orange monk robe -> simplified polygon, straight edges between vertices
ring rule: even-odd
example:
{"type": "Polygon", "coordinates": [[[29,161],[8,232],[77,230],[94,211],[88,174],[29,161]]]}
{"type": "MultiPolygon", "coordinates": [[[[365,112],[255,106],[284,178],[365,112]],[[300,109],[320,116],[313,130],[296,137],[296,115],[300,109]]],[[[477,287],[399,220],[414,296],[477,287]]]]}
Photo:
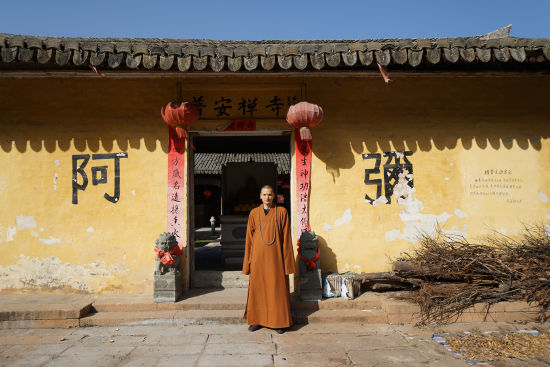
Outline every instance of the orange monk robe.
{"type": "Polygon", "coordinates": [[[277,206],[277,228],[275,228],[275,208],[271,208],[266,216],[262,205],[250,211],[247,229],[245,253],[243,264],[243,273],[249,275],[248,299],[244,317],[249,325],[260,325],[271,328],[285,328],[292,325],[288,275],[295,272],[295,262],[291,239],[291,229],[289,217],[287,211],[284,207],[277,206]],[[270,245],[265,245],[273,240],[274,231],[275,229],[275,242],[270,245]],[[259,221],[261,219],[261,233],[264,241],[260,238],[259,221]]]}

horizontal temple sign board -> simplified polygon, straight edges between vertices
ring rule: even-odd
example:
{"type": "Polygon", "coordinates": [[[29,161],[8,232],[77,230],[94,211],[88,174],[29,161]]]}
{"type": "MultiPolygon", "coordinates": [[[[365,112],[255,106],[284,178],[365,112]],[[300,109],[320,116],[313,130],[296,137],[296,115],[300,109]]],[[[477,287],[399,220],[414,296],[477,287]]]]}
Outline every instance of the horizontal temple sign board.
{"type": "Polygon", "coordinates": [[[296,84],[290,85],[267,85],[247,84],[240,86],[220,85],[215,88],[210,88],[202,86],[182,85],[181,96],[182,100],[190,102],[199,109],[200,120],[224,120],[261,119],[284,119],[288,108],[299,101],[301,97],[301,86],[296,84]]]}

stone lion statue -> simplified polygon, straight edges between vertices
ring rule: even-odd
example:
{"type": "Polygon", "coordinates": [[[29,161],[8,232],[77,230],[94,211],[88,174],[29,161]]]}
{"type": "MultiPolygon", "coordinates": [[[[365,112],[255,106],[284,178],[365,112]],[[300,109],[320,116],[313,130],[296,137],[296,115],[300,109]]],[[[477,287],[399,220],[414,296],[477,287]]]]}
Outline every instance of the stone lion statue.
{"type": "Polygon", "coordinates": [[[304,231],[301,235],[299,241],[299,259],[300,273],[303,274],[306,270],[310,271],[319,268],[319,261],[320,259],[318,249],[318,238],[314,231],[304,231]]]}
{"type": "Polygon", "coordinates": [[[167,272],[173,274],[179,272],[181,261],[182,250],[179,248],[176,237],[172,234],[168,232],[164,232],[159,235],[155,242],[156,246],[154,250],[156,251],[155,266],[155,274],[159,275],[167,272]]]}

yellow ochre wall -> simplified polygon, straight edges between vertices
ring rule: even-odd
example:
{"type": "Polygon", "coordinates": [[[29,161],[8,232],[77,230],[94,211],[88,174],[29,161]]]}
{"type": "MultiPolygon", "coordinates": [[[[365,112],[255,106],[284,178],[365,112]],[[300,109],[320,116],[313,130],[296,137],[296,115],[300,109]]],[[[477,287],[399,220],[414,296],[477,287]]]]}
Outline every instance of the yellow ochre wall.
{"type": "MultiPolygon", "coordinates": [[[[195,89],[204,87],[212,96],[239,85],[245,90],[307,86],[307,99],[322,106],[326,115],[322,123],[313,129],[312,186],[310,205],[310,224],[321,240],[322,270],[368,272],[389,270],[389,259],[414,246],[420,231],[431,233],[438,222],[445,232],[476,238],[495,230],[514,236],[524,223],[550,222],[550,178],[548,76],[491,74],[459,75],[392,75],[393,82],[386,86],[379,77],[345,76],[282,77],[259,75],[181,78],[166,78],[5,78],[0,83],[0,200],[0,292],[29,291],[152,293],[153,240],[166,228],[167,129],[159,115],[160,106],[176,98],[176,83],[193,83],[195,89]],[[362,154],[411,150],[409,159],[413,166],[414,190],[406,190],[408,199],[374,206],[365,201],[365,194],[375,196],[375,186],[365,184],[365,169],[373,168],[375,159],[363,159],[362,154]],[[115,204],[104,199],[103,193],[114,194],[113,161],[89,161],[85,169],[89,182],[85,191],[78,191],[78,205],[72,204],[72,155],[126,152],[129,158],[120,158],[120,200],[115,204]],[[507,178],[516,188],[470,188],[483,178],[507,178]],[[91,166],[108,165],[108,184],[92,185],[91,166]],[[507,196],[473,195],[473,191],[488,193],[499,190],[507,196]],[[503,174],[484,174],[491,169],[503,174]]],[[[289,129],[284,121],[257,121],[260,129],[289,129]]],[[[225,122],[199,121],[193,129],[208,130],[225,122]]],[[[383,179],[385,158],[381,156],[380,173],[371,175],[371,179],[383,179]]]]}

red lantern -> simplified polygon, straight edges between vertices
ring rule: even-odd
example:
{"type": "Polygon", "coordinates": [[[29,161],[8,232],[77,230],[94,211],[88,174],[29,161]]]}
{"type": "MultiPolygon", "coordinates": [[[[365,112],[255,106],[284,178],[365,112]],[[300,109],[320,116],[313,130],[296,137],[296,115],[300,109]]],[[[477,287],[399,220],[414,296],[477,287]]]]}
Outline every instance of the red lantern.
{"type": "Polygon", "coordinates": [[[162,117],[166,123],[175,129],[177,134],[180,139],[182,138],[187,139],[188,137],[187,128],[199,118],[199,111],[196,106],[188,102],[170,102],[160,110],[162,117]]]}
{"type": "Polygon", "coordinates": [[[300,102],[289,107],[286,118],[288,123],[295,128],[299,128],[301,140],[306,141],[311,141],[312,139],[310,128],[318,125],[323,120],[323,111],[320,106],[307,102],[300,102]]]}

